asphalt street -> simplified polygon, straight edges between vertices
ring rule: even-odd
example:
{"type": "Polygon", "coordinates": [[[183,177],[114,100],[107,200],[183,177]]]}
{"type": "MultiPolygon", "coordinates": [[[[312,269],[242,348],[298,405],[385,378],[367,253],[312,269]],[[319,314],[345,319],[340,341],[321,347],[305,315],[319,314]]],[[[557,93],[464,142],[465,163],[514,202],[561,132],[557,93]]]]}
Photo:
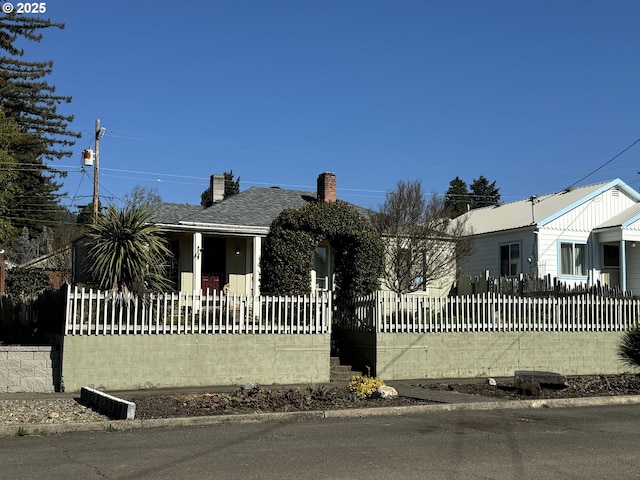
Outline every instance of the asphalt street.
{"type": "Polygon", "coordinates": [[[301,479],[361,479],[384,478],[415,479],[634,479],[640,477],[640,406],[636,405],[566,408],[431,411],[422,413],[365,417],[316,419],[301,421],[275,421],[113,431],[67,433],[53,435],[0,438],[0,477],[4,479],[85,479],[301,479]]]}

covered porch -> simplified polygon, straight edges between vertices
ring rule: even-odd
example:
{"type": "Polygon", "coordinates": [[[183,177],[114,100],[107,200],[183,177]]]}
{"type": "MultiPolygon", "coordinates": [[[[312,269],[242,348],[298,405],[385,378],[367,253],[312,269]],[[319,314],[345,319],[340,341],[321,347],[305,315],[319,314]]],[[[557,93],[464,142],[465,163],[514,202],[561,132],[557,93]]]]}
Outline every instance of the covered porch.
{"type": "Polygon", "coordinates": [[[596,248],[594,263],[599,269],[600,281],[610,287],[618,287],[623,291],[640,292],[640,229],[637,221],[632,221],[613,226],[601,228],[594,230],[594,237],[596,248]]]}

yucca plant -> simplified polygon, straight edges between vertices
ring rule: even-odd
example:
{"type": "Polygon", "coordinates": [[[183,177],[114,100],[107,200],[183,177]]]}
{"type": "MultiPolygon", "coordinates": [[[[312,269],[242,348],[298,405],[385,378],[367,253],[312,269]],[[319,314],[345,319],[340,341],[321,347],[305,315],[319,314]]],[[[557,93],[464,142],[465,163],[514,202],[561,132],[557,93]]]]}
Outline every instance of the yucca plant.
{"type": "Polygon", "coordinates": [[[633,367],[640,367],[640,322],[622,334],[618,352],[620,359],[626,364],[633,367]]]}
{"type": "Polygon", "coordinates": [[[99,288],[119,292],[143,295],[153,291],[165,291],[172,288],[165,274],[165,266],[171,254],[166,241],[160,234],[160,229],[152,223],[152,211],[147,207],[129,207],[119,210],[114,206],[109,206],[106,212],[99,217],[94,225],[90,226],[87,233],[88,249],[87,257],[90,273],[99,288]]]}

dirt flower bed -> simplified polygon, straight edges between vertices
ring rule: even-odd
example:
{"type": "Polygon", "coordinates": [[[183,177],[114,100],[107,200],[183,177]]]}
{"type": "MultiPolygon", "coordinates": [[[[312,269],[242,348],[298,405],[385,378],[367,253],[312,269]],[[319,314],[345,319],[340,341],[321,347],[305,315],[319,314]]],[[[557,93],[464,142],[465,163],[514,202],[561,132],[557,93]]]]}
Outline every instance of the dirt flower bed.
{"type": "MultiPolygon", "coordinates": [[[[337,387],[326,385],[320,385],[296,388],[264,387],[240,388],[232,392],[222,393],[161,395],[152,394],[134,395],[125,398],[136,404],[136,419],[143,419],[204,416],[211,415],[306,411],[357,408],[374,408],[378,407],[424,405],[438,402],[402,397],[390,399],[375,398],[360,399],[345,387],[337,387]]],[[[640,375],[620,375],[569,377],[567,388],[556,388],[546,385],[541,385],[540,394],[536,397],[545,399],[621,395],[640,395],[640,375]]],[[[496,386],[489,385],[485,379],[469,382],[429,382],[413,384],[427,389],[451,391],[499,399],[527,399],[532,397],[514,388],[512,383],[505,381],[498,382],[496,386]]]]}
{"type": "MultiPolygon", "coordinates": [[[[571,398],[597,396],[630,395],[640,395],[640,375],[634,374],[623,374],[620,375],[580,376],[567,378],[567,386],[563,388],[551,385],[540,385],[540,393],[534,397],[547,399],[560,398],[571,398]]],[[[463,393],[503,399],[515,399],[532,398],[531,392],[523,392],[513,386],[513,382],[498,382],[496,386],[489,385],[487,381],[473,383],[445,383],[419,384],[424,388],[445,391],[453,391],[463,393]]]]}
{"type": "Polygon", "coordinates": [[[391,406],[402,406],[427,404],[432,402],[400,397],[390,399],[374,398],[360,399],[344,387],[333,387],[322,385],[287,389],[277,388],[268,388],[257,386],[253,388],[242,388],[230,393],[131,396],[126,399],[136,404],[136,419],[143,419],[203,416],[213,415],[276,412],[287,412],[391,406]]]}

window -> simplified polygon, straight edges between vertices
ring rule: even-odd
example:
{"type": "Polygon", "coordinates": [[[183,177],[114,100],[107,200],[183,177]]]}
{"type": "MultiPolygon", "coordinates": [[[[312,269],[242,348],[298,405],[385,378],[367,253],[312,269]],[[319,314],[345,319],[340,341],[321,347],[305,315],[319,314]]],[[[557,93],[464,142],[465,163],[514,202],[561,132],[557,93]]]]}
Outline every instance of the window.
{"type": "Polygon", "coordinates": [[[520,249],[520,243],[513,243],[500,246],[500,276],[518,276],[521,272],[520,249]]]}
{"type": "Polygon", "coordinates": [[[603,245],[603,266],[611,268],[619,268],[620,264],[620,253],[618,245],[603,245]]]}
{"type": "Polygon", "coordinates": [[[322,246],[318,246],[316,250],[314,265],[315,275],[315,281],[316,283],[315,288],[321,290],[325,290],[329,289],[329,282],[328,247],[322,246]]]}
{"type": "Polygon", "coordinates": [[[587,276],[586,253],[586,244],[582,244],[566,242],[562,242],[560,246],[560,271],[561,275],[578,276],[587,276]]]}

